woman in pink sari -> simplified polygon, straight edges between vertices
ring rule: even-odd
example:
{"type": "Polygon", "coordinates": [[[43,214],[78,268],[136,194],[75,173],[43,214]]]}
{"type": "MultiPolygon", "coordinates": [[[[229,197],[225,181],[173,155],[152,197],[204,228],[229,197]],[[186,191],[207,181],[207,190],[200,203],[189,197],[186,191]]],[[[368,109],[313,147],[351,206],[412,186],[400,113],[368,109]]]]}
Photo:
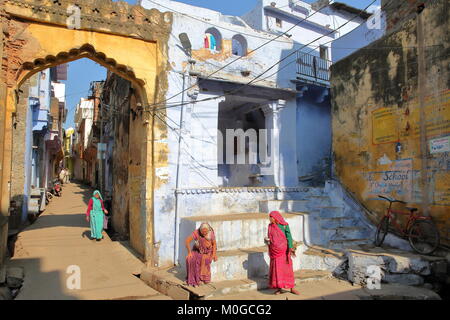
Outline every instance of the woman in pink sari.
{"type": "Polygon", "coordinates": [[[196,287],[202,283],[207,284],[211,282],[211,273],[210,268],[212,261],[217,261],[217,255],[216,253],[217,249],[214,231],[208,223],[202,223],[199,229],[195,230],[186,240],[186,246],[188,253],[186,260],[187,276],[187,284],[196,287]],[[190,244],[193,240],[195,242],[191,251],[190,244]]]}
{"type": "Polygon", "coordinates": [[[267,241],[269,246],[270,266],[269,275],[269,283],[270,287],[276,289],[275,294],[279,294],[282,293],[282,289],[290,289],[290,292],[298,295],[298,291],[294,289],[295,285],[295,281],[292,262],[291,255],[295,254],[295,251],[288,223],[286,222],[278,211],[274,211],[270,213],[270,224],[268,228],[268,237],[267,241]]]}

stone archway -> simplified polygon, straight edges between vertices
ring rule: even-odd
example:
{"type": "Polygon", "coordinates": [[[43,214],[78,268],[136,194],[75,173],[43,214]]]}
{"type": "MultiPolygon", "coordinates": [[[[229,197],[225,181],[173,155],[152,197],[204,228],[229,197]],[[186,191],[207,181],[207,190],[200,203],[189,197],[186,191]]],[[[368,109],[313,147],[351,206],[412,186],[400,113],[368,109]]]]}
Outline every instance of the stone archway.
{"type": "MultiPolygon", "coordinates": [[[[50,67],[82,58],[88,58],[98,63],[132,83],[142,105],[142,150],[139,168],[132,168],[133,176],[132,195],[139,205],[130,208],[130,213],[140,225],[138,234],[130,240],[133,247],[149,262],[154,260],[155,256],[153,248],[153,196],[155,159],[153,155],[160,150],[165,150],[164,146],[160,146],[157,142],[165,129],[152,118],[149,106],[154,102],[163,100],[167,88],[166,65],[167,45],[172,23],[172,15],[154,10],[146,10],[139,6],[132,6],[123,2],[115,3],[107,1],[77,0],[76,5],[80,10],[80,26],[73,30],[67,26],[67,20],[73,12],[66,10],[75,3],[67,0],[0,0],[2,7],[0,14],[2,33],[0,44],[0,53],[3,57],[0,79],[0,163],[1,176],[0,193],[0,212],[2,217],[7,217],[9,208],[9,191],[11,152],[11,118],[16,106],[17,94],[20,85],[35,73],[50,67]]],[[[0,266],[2,261],[2,255],[0,251],[0,266]]]]}

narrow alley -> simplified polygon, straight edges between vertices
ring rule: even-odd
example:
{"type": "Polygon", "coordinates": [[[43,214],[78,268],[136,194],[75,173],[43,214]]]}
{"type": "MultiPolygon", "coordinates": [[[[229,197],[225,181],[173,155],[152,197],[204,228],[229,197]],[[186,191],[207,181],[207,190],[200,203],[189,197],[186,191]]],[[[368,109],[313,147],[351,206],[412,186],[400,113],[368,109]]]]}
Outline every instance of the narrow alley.
{"type": "Polygon", "coordinates": [[[23,267],[25,276],[24,283],[16,299],[22,300],[73,299],[169,299],[146,285],[133,274],[139,274],[143,265],[123,243],[112,241],[104,231],[104,239],[100,242],[90,240],[89,226],[85,219],[85,212],[92,190],[79,184],[72,183],[64,185],[63,196],[54,198],[45,211],[33,224],[20,233],[16,242],[15,256],[10,260],[9,267],[23,267]],[[66,284],[71,274],[67,272],[69,266],[79,266],[81,273],[81,290],[69,289],[66,284]]]}
{"type": "MultiPolygon", "coordinates": [[[[153,301],[166,317],[209,314],[197,301],[213,306],[222,299],[232,315],[250,315],[240,301],[266,301],[268,307],[280,300],[450,300],[450,8],[448,0],[221,0],[0,0],[0,253],[0,300],[111,300],[153,301]]],[[[152,314],[151,301],[143,306],[152,314]]]]}

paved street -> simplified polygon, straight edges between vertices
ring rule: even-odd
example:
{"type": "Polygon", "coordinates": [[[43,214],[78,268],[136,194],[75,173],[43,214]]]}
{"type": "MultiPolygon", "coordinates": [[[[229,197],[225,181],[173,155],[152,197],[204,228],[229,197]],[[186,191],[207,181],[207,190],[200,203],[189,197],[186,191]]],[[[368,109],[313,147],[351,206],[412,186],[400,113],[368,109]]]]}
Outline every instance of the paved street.
{"type": "Polygon", "coordinates": [[[370,295],[364,289],[359,286],[353,286],[348,282],[335,279],[325,279],[327,280],[310,281],[301,283],[296,288],[300,293],[300,295],[295,295],[289,292],[278,295],[273,294],[274,290],[266,290],[246,292],[234,295],[230,295],[225,297],[212,298],[211,300],[219,299],[234,300],[351,300],[370,299],[370,295]]]}
{"type": "Polygon", "coordinates": [[[18,237],[15,255],[8,265],[25,267],[25,281],[17,299],[169,299],[149,287],[132,274],[139,274],[143,263],[138,259],[120,242],[112,242],[105,232],[104,238],[100,243],[90,240],[89,227],[84,214],[92,190],[73,183],[64,186],[62,198],[54,198],[45,211],[34,224],[25,229],[18,237]],[[67,288],[66,283],[69,276],[66,269],[72,265],[79,266],[81,271],[81,290],[71,290],[67,288]]]}

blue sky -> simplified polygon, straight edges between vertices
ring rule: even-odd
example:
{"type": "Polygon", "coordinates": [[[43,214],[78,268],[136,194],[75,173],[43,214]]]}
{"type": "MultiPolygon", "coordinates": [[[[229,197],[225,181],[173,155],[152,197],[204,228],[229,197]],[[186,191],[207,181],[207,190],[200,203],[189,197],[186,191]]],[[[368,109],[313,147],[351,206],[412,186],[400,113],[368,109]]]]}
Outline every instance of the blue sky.
{"type": "MultiPolygon", "coordinates": [[[[69,64],[68,75],[68,79],[66,82],[66,97],[67,105],[66,107],[69,111],[64,128],[74,127],[73,121],[75,108],[80,99],[88,95],[89,86],[91,81],[102,80],[106,78],[106,69],[92,61],[88,59],[80,59],[69,64]]],[[[222,12],[223,14],[240,16],[251,10],[257,2],[257,0],[177,0],[180,2],[207,8],[222,12]]],[[[369,5],[374,0],[342,0],[339,1],[358,8],[363,8],[369,5]]],[[[132,5],[138,2],[135,0],[125,0],[132,5]]],[[[313,2],[316,0],[303,0],[306,2],[313,2]]],[[[380,5],[380,0],[377,0],[376,5],[380,5]]]]}

